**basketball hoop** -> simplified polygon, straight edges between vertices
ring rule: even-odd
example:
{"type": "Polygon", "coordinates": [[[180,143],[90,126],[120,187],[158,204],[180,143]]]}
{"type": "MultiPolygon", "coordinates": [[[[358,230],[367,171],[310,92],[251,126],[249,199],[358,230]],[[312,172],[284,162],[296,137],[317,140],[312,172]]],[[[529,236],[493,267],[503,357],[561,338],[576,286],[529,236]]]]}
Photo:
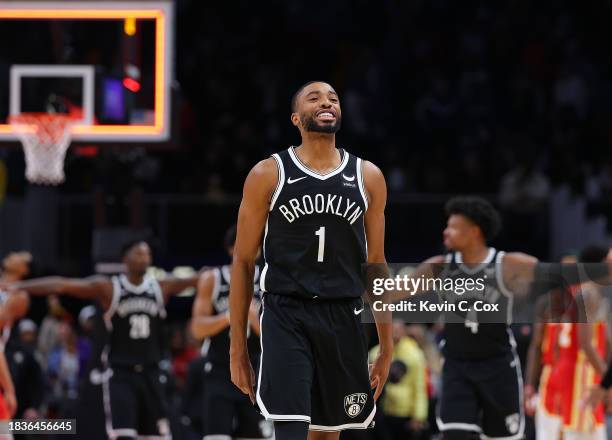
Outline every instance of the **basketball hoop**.
{"type": "Polygon", "coordinates": [[[71,140],[71,130],[75,120],[70,115],[54,113],[21,113],[21,114],[9,116],[9,122],[23,145],[26,163],[26,177],[28,182],[47,185],[58,185],[65,180],[64,168],[63,166],[66,152],[71,140]]]}

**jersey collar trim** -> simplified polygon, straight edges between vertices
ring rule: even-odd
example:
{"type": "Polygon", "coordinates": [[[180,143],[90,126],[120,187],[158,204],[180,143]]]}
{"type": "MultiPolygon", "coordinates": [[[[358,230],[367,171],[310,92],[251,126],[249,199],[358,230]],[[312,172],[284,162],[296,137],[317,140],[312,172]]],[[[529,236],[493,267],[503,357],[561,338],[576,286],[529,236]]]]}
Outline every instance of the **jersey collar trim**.
{"type": "Polygon", "coordinates": [[[223,277],[227,284],[230,284],[231,278],[230,266],[226,265],[225,265],[221,267],[221,272],[223,276],[223,277]]]}
{"type": "Polygon", "coordinates": [[[348,163],[349,155],[344,149],[340,149],[341,153],[343,156],[340,165],[334,170],[330,172],[325,174],[321,174],[310,169],[304,164],[300,160],[294,150],[294,146],[292,146],[288,149],[289,155],[296,166],[302,171],[312,177],[316,178],[320,180],[325,180],[342,172],[348,163]]]}
{"type": "Polygon", "coordinates": [[[120,280],[121,284],[128,289],[133,293],[138,294],[142,293],[146,291],[149,285],[149,281],[147,276],[143,277],[143,282],[139,285],[133,285],[124,274],[120,274],[120,280]]]}
{"type": "Polygon", "coordinates": [[[485,268],[486,266],[492,262],[496,251],[494,247],[490,247],[487,256],[484,261],[480,264],[472,268],[464,265],[462,260],[462,256],[460,252],[455,252],[455,261],[460,267],[462,271],[469,274],[473,274],[478,272],[485,268]]]}

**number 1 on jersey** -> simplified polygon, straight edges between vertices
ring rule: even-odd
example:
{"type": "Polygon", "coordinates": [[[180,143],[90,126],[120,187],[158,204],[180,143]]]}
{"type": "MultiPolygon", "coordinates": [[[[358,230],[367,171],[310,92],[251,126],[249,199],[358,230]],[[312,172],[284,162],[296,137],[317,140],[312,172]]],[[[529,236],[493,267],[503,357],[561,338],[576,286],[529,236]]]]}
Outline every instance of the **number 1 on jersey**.
{"type": "Polygon", "coordinates": [[[323,262],[324,260],[324,256],[325,234],[325,228],[326,227],[322,226],[315,232],[315,235],[319,236],[318,256],[317,261],[319,262],[323,262]]]}

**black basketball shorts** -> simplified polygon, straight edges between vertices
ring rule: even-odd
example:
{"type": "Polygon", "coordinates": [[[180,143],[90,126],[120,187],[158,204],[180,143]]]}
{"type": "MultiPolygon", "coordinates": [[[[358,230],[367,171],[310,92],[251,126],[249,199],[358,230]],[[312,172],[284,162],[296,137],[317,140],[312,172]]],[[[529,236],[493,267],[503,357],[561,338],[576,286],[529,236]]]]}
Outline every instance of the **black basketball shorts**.
{"type": "Polygon", "coordinates": [[[525,422],[523,410],[522,381],[519,358],[514,354],[510,354],[485,360],[465,361],[447,358],[444,364],[442,378],[442,390],[438,408],[437,423],[441,432],[455,430],[470,431],[491,439],[499,438],[507,440],[522,439],[524,435],[525,422]]]}
{"type": "Polygon", "coordinates": [[[360,318],[363,305],[361,298],[337,300],[304,299],[265,293],[261,317],[261,361],[257,384],[257,402],[261,412],[268,420],[281,421],[303,421],[309,423],[309,430],[328,431],[368,428],[372,424],[376,408],[369,382],[367,347],[360,318]]]}
{"type": "Polygon", "coordinates": [[[166,379],[160,369],[153,367],[142,369],[135,367],[114,367],[110,371],[109,378],[103,384],[103,394],[106,417],[106,428],[109,438],[123,437],[143,437],[161,440],[171,438],[168,419],[168,408],[164,394],[162,381],[166,379]]]}

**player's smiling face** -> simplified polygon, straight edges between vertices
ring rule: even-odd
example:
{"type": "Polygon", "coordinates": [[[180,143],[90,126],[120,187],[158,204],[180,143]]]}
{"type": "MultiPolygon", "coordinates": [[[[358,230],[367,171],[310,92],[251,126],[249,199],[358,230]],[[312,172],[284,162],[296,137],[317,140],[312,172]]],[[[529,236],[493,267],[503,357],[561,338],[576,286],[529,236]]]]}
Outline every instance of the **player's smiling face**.
{"type": "Polygon", "coordinates": [[[298,96],[296,110],[292,115],[292,122],[298,127],[308,132],[314,132],[334,134],[340,129],[341,123],[341,110],[338,96],[334,89],[327,83],[318,82],[307,85],[298,96]]]}

